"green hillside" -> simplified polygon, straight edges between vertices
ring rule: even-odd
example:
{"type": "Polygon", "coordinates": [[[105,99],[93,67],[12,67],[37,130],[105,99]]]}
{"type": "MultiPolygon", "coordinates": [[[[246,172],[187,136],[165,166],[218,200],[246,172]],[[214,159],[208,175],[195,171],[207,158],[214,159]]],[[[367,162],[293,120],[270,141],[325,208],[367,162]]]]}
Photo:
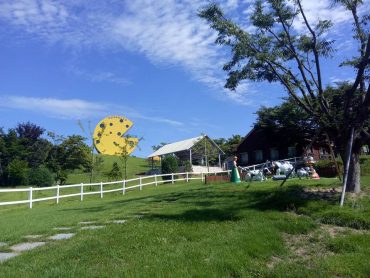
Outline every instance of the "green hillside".
{"type": "MultiPolygon", "coordinates": [[[[103,155],[98,154],[97,157],[99,156],[103,158],[103,163],[100,171],[94,174],[94,182],[108,181],[108,176],[107,178],[106,173],[110,171],[114,162],[117,162],[123,174],[123,166],[122,162],[119,157],[115,156],[103,155]]],[[[127,163],[127,174],[128,178],[137,177],[138,174],[146,172],[150,169],[146,159],[142,158],[134,157],[129,157],[127,163]]],[[[69,175],[66,183],[69,184],[82,183],[86,183],[90,181],[90,173],[87,173],[80,170],[77,170],[69,175]]]]}
{"type": "Polygon", "coordinates": [[[59,205],[52,201],[37,203],[32,210],[25,205],[0,207],[0,239],[5,245],[0,248],[0,252],[10,252],[12,245],[41,241],[46,245],[27,252],[0,264],[0,277],[295,277],[369,277],[370,237],[370,218],[369,177],[362,177],[363,195],[356,197],[348,195],[344,207],[340,208],[338,202],[340,194],[337,190],[341,184],[337,179],[305,180],[289,180],[282,188],[279,181],[272,181],[236,184],[226,183],[205,185],[199,181],[179,182],[156,186],[145,186],[142,191],[138,189],[129,191],[124,195],[120,192],[105,194],[103,200],[97,195],[87,196],[82,203],[78,197],[62,199],[59,205]],[[71,239],[53,240],[49,237],[60,233],[75,233],[71,239]],[[36,239],[24,237],[28,235],[39,235],[36,239]],[[100,229],[90,229],[86,226],[98,227],[100,229]],[[55,230],[58,226],[68,230],[55,230]],[[118,220],[121,224],[114,224],[118,220]]]}

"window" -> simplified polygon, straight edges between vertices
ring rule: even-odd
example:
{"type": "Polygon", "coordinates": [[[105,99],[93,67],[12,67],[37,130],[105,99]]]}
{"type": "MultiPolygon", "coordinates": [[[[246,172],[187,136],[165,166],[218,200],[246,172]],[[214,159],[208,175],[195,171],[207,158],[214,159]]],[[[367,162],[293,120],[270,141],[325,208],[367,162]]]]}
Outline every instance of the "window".
{"type": "Polygon", "coordinates": [[[271,160],[275,160],[279,159],[279,152],[278,150],[274,148],[275,149],[270,149],[270,158],[271,160]]]}
{"type": "Polygon", "coordinates": [[[249,157],[248,158],[248,154],[246,151],[245,153],[241,153],[241,162],[244,163],[248,163],[249,157]]]}
{"type": "Polygon", "coordinates": [[[263,159],[263,154],[262,150],[256,150],[255,153],[255,161],[257,162],[261,162],[263,159]]]}
{"type": "Polygon", "coordinates": [[[289,159],[291,157],[295,157],[296,155],[296,147],[292,146],[290,147],[288,147],[288,155],[289,159]]]}

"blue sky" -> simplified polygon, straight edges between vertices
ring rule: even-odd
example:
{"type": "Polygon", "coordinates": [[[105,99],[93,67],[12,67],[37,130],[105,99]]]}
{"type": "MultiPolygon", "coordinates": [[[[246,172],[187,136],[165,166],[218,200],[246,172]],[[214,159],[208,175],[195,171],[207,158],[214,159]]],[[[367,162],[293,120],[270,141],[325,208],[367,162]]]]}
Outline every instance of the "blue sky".
{"type": "MultiPolygon", "coordinates": [[[[13,127],[19,122],[31,121],[61,135],[83,134],[76,121],[81,120],[86,126],[88,119],[94,125],[107,115],[122,115],[133,121],[135,126],[129,132],[144,138],[134,155],[144,157],[151,153],[151,146],[164,142],[172,142],[189,138],[205,133],[213,138],[230,137],[234,134],[246,135],[255,120],[255,112],[261,105],[270,106],[277,105],[286,94],[280,85],[244,82],[236,92],[224,90],[225,74],[221,69],[229,54],[227,50],[214,44],[215,34],[196,14],[198,9],[208,2],[200,0],[175,1],[167,0],[104,1],[0,0],[0,125],[6,129],[13,127]]],[[[349,14],[339,7],[330,7],[330,0],[312,1],[303,1],[309,19],[313,21],[318,18],[331,19],[335,25],[328,36],[336,40],[335,45],[339,50],[332,59],[325,61],[323,68],[325,84],[330,84],[336,81],[353,79],[353,70],[336,67],[342,59],[354,55],[357,46],[351,37],[351,19],[349,14]]],[[[246,28],[250,28],[247,22],[240,20],[251,13],[250,0],[238,1],[231,0],[220,2],[228,15],[237,17],[246,28]]],[[[301,31],[302,25],[298,21],[293,27],[301,31]]],[[[363,13],[370,5],[364,5],[363,13]]]]}

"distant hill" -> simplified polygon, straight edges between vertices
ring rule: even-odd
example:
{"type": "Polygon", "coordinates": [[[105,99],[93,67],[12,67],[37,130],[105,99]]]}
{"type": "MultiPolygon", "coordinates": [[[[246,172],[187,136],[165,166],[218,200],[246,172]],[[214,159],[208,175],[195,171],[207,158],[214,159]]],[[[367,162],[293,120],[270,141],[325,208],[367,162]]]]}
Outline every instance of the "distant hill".
{"type": "MultiPolygon", "coordinates": [[[[127,172],[128,178],[133,178],[138,176],[138,174],[143,173],[149,170],[150,168],[148,164],[146,159],[142,158],[134,157],[129,157],[127,163],[127,172]]],[[[103,163],[102,168],[99,173],[94,174],[94,182],[109,181],[105,173],[109,172],[112,168],[113,162],[117,162],[123,174],[123,165],[119,157],[115,156],[103,155],[96,155],[103,157],[104,162],[103,163]]],[[[86,173],[80,170],[77,170],[70,174],[69,175],[66,184],[84,183],[88,183],[90,180],[90,173],[86,173]]]]}

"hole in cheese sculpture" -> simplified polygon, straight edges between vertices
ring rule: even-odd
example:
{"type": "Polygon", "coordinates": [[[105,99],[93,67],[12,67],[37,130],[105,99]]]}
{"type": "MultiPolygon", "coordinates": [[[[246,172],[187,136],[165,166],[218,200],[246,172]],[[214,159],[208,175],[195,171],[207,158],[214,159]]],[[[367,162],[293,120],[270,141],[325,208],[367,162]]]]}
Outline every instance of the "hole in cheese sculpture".
{"type": "Polygon", "coordinates": [[[138,138],[124,136],[127,131],[133,126],[133,122],[126,118],[121,116],[109,116],[100,121],[95,128],[93,136],[94,143],[95,147],[99,153],[109,155],[128,155],[133,152],[136,147],[138,143],[138,138]]]}

